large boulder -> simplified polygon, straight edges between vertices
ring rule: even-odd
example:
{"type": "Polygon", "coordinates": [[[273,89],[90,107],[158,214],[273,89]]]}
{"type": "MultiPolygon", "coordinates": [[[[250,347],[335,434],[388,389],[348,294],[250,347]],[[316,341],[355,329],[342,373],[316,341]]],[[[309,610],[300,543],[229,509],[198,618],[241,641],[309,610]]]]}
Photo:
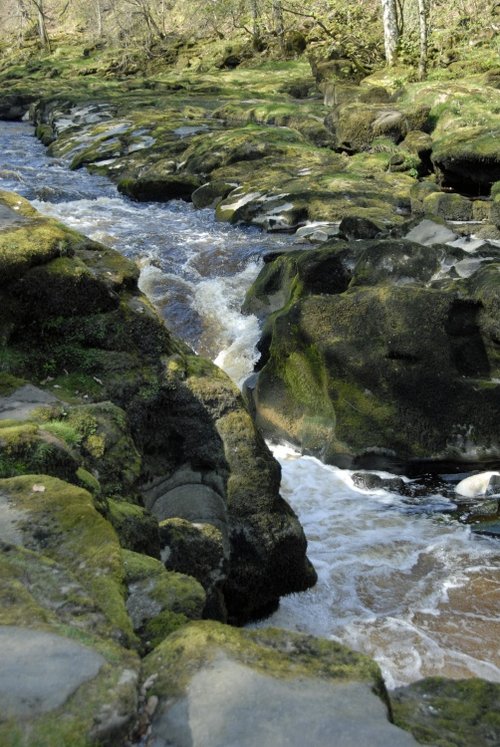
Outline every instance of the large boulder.
{"type": "Polygon", "coordinates": [[[498,401],[499,337],[498,249],[485,246],[475,259],[459,248],[442,245],[424,246],[404,239],[330,243],[322,249],[288,253],[267,264],[248,293],[245,308],[261,315],[270,314],[260,344],[262,359],[254,394],[257,422],[267,435],[288,439],[329,462],[345,466],[385,466],[400,470],[422,460],[449,460],[458,462],[499,460],[500,450],[495,414],[498,401]]]}

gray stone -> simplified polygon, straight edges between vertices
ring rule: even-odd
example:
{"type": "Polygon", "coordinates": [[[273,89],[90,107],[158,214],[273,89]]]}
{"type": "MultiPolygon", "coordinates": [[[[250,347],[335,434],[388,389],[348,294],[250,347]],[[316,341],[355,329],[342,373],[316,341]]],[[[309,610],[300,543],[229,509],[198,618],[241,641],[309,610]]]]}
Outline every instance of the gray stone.
{"type": "Polygon", "coordinates": [[[305,678],[282,680],[261,674],[221,655],[194,675],[184,698],[168,702],[153,721],[151,747],[303,747],[308,744],[317,747],[359,747],[364,744],[373,747],[413,747],[418,744],[410,734],[391,724],[388,720],[386,706],[372,691],[368,683],[352,682],[335,683],[305,678]]]}
{"type": "Polygon", "coordinates": [[[0,230],[22,224],[28,222],[26,218],[10,208],[6,205],[0,204],[0,230]]]}
{"type": "Polygon", "coordinates": [[[8,396],[0,397],[0,419],[23,420],[29,419],[33,410],[41,406],[51,404],[58,401],[55,396],[28,383],[8,396]]]}
{"type": "Polygon", "coordinates": [[[173,489],[160,497],[153,505],[151,511],[160,521],[170,518],[179,518],[198,523],[210,523],[224,530],[227,526],[227,510],[223,498],[208,486],[200,484],[186,484],[173,489]]]}
{"type": "Polygon", "coordinates": [[[94,651],[70,640],[57,635],[13,626],[0,627],[0,649],[2,653],[0,672],[0,720],[32,718],[60,707],[82,684],[96,677],[105,661],[101,655],[94,651]]]}
{"type": "Polygon", "coordinates": [[[27,512],[22,511],[12,506],[8,498],[4,495],[0,494],[0,542],[13,545],[23,545],[23,535],[19,525],[22,520],[26,520],[28,516],[27,512]]]}
{"type": "Polygon", "coordinates": [[[428,246],[435,244],[451,242],[458,238],[457,234],[447,227],[428,219],[424,219],[405,236],[406,239],[428,246]]]}

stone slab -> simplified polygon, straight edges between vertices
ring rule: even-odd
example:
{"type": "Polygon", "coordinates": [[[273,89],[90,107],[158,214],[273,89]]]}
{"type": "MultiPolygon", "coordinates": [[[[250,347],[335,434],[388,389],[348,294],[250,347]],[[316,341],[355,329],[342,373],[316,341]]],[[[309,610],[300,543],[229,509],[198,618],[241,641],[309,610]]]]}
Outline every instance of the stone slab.
{"type": "Polygon", "coordinates": [[[23,420],[29,419],[32,412],[38,407],[51,404],[58,401],[55,396],[28,383],[8,396],[0,397],[0,419],[23,420]]]}
{"type": "Polygon", "coordinates": [[[457,234],[445,226],[428,219],[424,219],[407,234],[404,238],[426,246],[430,246],[434,244],[452,242],[458,238],[457,234]]]}
{"type": "Polygon", "coordinates": [[[0,630],[0,649],[1,653],[0,674],[0,720],[33,718],[62,706],[71,695],[84,683],[96,677],[105,661],[100,654],[78,643],[54,634],[13,626],[2,626],[0,630]]]}
{"type": "Polygon", "coordinates": [[[351,682],[337,682],[300,678],[290,680],[278,679],[261,674],[222,655],[213,662],[206,665],[192,678],[185,697],[165,706],[153,721],[150,747],[327,747],[360,747],[365,744],[374,747],[414,747],[418,744],[411,735],[388,722],[386,705],[372,692],[369,683],[351,682]]]}

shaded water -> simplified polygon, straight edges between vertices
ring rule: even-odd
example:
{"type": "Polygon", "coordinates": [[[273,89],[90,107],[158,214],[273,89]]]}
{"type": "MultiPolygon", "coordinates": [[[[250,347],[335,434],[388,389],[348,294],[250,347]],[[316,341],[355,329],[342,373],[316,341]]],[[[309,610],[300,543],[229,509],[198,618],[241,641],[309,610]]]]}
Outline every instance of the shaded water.
{"type": "MultiPolygon", "coordinates": [[[[390,687],[431,674],[458,677],[476,675],[500,682],[500,596],[499,545],[493,540],[472,535],[469,529],[447,514],[454,506],[448,497],[433,493],[414,501],[386,491],[364,491],[354,486],[349,472],[326,466],[314,459],[298,455],[284,446],[274,448],[283,470],[282,493],[298,513],[309,539],[309,554],[319,573],[316,589],[284,599],[278,612],[264,624],[275,624],[337,639],[378,659],[390,687]]],[[[202,354],[216,360],[238,382],[252,369],[259,330],[257,320],[238,313],[246,289],[258,272],[260,255],[267,249],[287,245],[291,239],[216,223],[211,210],[197,210],[182,202],[138,204],[120,196],[109,180],[80,171],[69,172],[64,161],[48,158],[27,124],[0,124],[0,187],[22,193],[42,212],[58,218],[91,237],[113,247],[142,265],[141,287],[152,298],[171,329],[202,354]]]]}

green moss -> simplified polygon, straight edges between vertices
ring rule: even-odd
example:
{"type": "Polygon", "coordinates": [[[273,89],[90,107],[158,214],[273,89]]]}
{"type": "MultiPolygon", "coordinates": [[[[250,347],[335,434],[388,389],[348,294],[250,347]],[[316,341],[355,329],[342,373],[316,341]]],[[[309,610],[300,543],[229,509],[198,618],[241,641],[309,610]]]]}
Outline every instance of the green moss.
{"type": "Polygon", "coordinates": [[[77,234],[63,227],[55,221],[48,219],[41,219],[37,214],[27,219],[30,225],[13,227],[0,233],[0,260],[1,284],[3,285],[19,277],[30,268],[42,264],[47,263],[59,257],[71,256],[77,246],[83,244],[85,240],[77,234]]]}
{"type": "Polygon", "coordinates": [[[143,636],[147,639],[150,649],[154,649],[159,645],[172,633],[178,630],[189,622],[189,618],[185,615],[181,613],[172,612],[171,610],[164,610],[145,624],[143,636]]]}
{"type": "Polygon", "coordinates": [[[81,443],[82,437],[80,433],[68,423],[55,420],[48,422],[43,425],[44,430],[56,436],[70,446],[78,447],[81,443]]]}
{"type": "Polygon", "coordinates": [[[378,666],[366,656],[356,653],[337,643],[272,628],[255,631],[243,631],[217,623],[204,621],[192,623],[167,638],[145,659],[145,674],[157,673],[158,677],[151,691],[164,697],[176,696],[182,693],[193,673],[206,662],[212,660],[222,650],[243,664],[251,667],[264,674],[279,678],[316,677],[327,680],[352,680],[369,682],[380,695],[385,696],[385,688],[378,666]]]}
{"type": "MultiPolygon", "coordinates": [[[[149,556],[123,549],[122,554],[126,582],[129,584],[149,578],[165,574],[165,567],[161,561],[149,556]]],[[[128,504],[125,505],[128,510],[128,504]]]]}
{"type": "Polygon", "coordinates": [[[96,512],[91,495],[86,491],[53,478],[41,475],[20,477],[1,481],[1,488],[13,501],[15,506],[31,515],[33,528],[44,526],[47,534],[44,544],[44,553],[74,572],[92,595],[112,626],[130,642],[134,641],[130,621],[126,612],[123,597],[123,585],[124,577],[119,544],[113,527],[96,512]],[[34,485],[39,486],[34,493],[34,485]]]}
{"type": "Polygon", "coordinates": [[[81,467],[76,472],[77,479],[82,487],[90,492],[95,496],[98,496],[101,492],[101,487],[99,482],[96,477],[87,470],[81,467]]]}
{"type": "Polygon", "coordinates": [[[136,593],[138,588],[142,587],[144,595],[151,600],[158,611],[152,614],[148,614],[139,632],[147,650],[155,647],[168,635],[191,619],[199,619],[202,614],[206,600],[206,595],[201,585],[192,577],[166,570],[162,563],[152,558],[124,550],[123,556],[127,585],[136,593]]]}
{"type": "Polygon", "coordinates": [[[478,747],[487,747],[498,740],[500,733],[500,717],[498,712],[500,701],[500,685],[479,679],[459,680],[447,680],[443,678],[433,677],[424,679],[405,688],[399,688],[391,695],[394,723],[399,726],[413,733],[418,742],[424,744],[431,744],[437,747],[468,747],[473,744],[478,747]]]}
{"type": "Polygon", "coordinates": [[[155,517],[142,507],[126,501],[109,499],[107,506],[107,517],[113,526],[119,538],[121,546],[137,553],[145,553],[158,558],[160,551],[158,529],[158,523],[155,517]]]}
{"type": "Polygon", "coordinates": [[[26,383],[24,379],[21,379],[8,373],[2,372],[0,370],[0,396],[7,396],[11,394],[26,383]]]}

